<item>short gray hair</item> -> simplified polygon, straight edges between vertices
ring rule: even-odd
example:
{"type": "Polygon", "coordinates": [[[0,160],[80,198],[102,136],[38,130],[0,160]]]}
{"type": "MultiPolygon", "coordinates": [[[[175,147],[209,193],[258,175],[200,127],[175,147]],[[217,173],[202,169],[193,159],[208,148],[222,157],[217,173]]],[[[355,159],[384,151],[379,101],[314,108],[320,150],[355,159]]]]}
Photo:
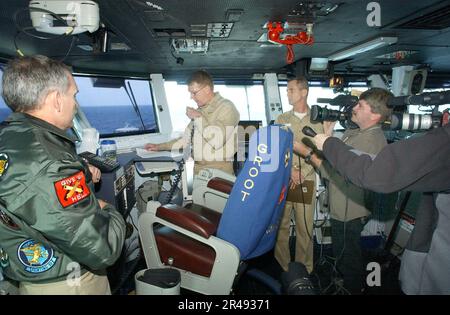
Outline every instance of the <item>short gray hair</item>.
{"type": "Polygon", "coordinates": [[[2,95],[7,105],[15,112],[26,112],[31,110],[38,109],[42,102],[49,92],[58,91],[63,93],[67,91],[69,87],[69,77],[71,74],[70,68],[59,61],[54,60],[42,55],[20,57],[10,61],[5,68],[2,81],[3,88],[2,95]]]}
{"type": "Polygon", "coordinates": [[[198,83],[200,85],[205,85],[203,86],[209,85],[212,90],[214,89],[214,85],[213,80],[210,74],[207,72],[203,70],[199,70],[199,71],[194,72],[189,78],[187,82],[188,85],[190,85],[194,83],[198,83]]]}

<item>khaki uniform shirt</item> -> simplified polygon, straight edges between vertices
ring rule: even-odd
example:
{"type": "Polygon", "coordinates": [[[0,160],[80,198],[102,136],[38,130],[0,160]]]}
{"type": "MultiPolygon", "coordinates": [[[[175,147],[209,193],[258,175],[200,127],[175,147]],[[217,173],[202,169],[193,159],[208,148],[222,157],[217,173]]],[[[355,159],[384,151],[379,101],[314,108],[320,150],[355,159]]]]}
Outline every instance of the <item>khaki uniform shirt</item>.
{"type": "Polygon", "coordinates": [[[201,117],[197,118],[190,122],[186,129],[183,137],[166,142],[159,145],[161,150],[177,150],[183,148],[188,148],[192,143],[193,151],[193,156],[196,166],[196,170],[209,167],[213,168],[224,169],[232,168],[232,162],[237,151],[237,126],[239,122],[240,116],[238,111],[232,102],[224,98],[217,91],[211,101],[197,110],[201,112],[201,117]],[[192,134],[192,128],[194,128],[193,137],[192,134]]]}
{"type": "MultiPolygon", "coordinates": [[[[320,168],[321,175],[329,180],[328,190],[329,194],[330,214],[333,219],[345,222],[355,219],[368,216],[372,207],[372,193],[356,186],[352,184],[334,170],[325,159],[320,168]]],[[[387,143],[384,134],[379,125],[376,125],[364,130],[358,129],[346,130],[342,137],[342,141],[360,151],[376,155],[387,143]]]]}
{"type": "MultiPolygon", "coordinates": [[[[315,123],[311,122],[310,117],[310,110],[308,106],[306,116],[301,119],[295,115],[294,110],[289,111],[278,116],[275,123],[280,124],[288,125],[294,136],[294,141],[301,142],[305,140],[313,145],[311,141],[311,138],[303,134],[302,131],[303,127],[309,126],[318,133],[322,133],[324,132],[322,123],[315,123]]],[[[300,167],[301,173],[306,179],[315,181],[315,174],[313,166],[307,163],[296,154],[295,153],[292,161],[293,169],[292,171],[298,171],[300,167]]]]}

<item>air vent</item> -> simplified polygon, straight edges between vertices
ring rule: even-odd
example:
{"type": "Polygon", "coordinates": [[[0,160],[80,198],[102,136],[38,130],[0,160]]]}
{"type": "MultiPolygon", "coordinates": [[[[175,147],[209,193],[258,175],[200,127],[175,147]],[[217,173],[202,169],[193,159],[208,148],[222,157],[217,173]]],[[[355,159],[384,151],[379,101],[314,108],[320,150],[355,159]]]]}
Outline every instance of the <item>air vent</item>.
{"type": "Polygon", "coordinates": [[[153,29],[157,37],[185,37],[186,35],[186,33],[184,29],[174,28],[157,28],[153,29]]]}
{"type": "Polygon", "coordinates": [[[394,27],[396,28],[403,29],[412,29],[435,30],[441,30],[450,27],[450,5],[446,6],[438,9],[429,13],[420,16],[411,20],[405,22],[394,27]]]}
{"type": "Polygon", "coordinates": [[[194,37],[206,37],[207,33],[207,25],[205,24],[192,24],[191,27],[191,35],[194,37]]]}

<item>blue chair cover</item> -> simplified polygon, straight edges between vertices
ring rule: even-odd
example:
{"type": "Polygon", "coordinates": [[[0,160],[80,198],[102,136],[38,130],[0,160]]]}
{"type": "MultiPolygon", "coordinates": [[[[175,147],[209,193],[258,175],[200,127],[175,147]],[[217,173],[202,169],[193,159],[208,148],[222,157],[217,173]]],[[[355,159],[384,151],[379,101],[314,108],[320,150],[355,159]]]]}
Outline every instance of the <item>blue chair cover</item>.
{"type": "Polygon", "coordinates": [[[260,129],[251,136],[249,147],[249,156],[236,180],[227,203],[225,207],[218,227],[217,236],[233,244],[239,249],[242,261],[248,259],[262,255],[273,248],[276,239],[278,228],[288,189],[292,158],[293,133],[279,125],[272,125],[260,129]]]}

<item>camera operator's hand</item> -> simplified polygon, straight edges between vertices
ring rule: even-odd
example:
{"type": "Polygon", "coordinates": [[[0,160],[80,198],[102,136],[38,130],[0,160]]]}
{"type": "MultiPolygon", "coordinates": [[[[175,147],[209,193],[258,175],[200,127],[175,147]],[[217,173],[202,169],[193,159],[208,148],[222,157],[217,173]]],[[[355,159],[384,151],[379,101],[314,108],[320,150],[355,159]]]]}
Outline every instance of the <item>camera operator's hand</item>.
{"type": "Polygon", "coordinates": [[[308,155],[312,149],[307,146],[303,143],[302,142],[294,141],[293,148],[293,150],[301,156],[304,157],[308,155]]]}
{"type": "Polygon", "coordinates": [[[313,139],[314,142],[317,148],[321,151],[323,150],[323,146],[324,142],[331,136],[324,134],[317,134],[313,139]]]}
{"type": "Polygon", "coordinates": [[[324,133],[329,136],[331,136],[333,135],[333,131],[335,126],[337,122],[338,121],[324,121],[323,124],[324,129],[324,133]]]}

